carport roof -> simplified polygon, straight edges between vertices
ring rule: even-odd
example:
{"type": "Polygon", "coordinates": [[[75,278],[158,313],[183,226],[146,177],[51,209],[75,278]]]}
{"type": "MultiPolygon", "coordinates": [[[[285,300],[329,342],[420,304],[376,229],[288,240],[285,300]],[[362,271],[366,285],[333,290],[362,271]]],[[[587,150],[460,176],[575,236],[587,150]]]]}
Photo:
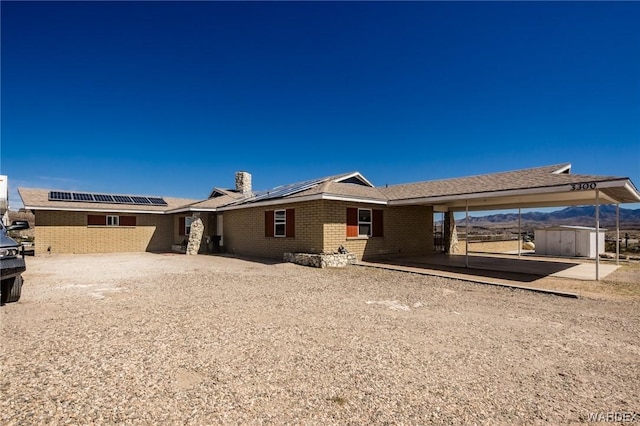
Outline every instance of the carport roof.
{"type": "Polygon", "coordinates": [[[571,174],[571,163],[555,165],[490,174],[389,186],[379,190],[387,197],[389,205],[423,204],[436,206],[436,210],[464,210],[468,204],[470,210],[484,210],[519,207],[564,206],[569,205],[594,204],[597,190],[600,203],[625,203],[640,202],[640,194],[628,177],[624,177],[578,174],[571,174]]]}

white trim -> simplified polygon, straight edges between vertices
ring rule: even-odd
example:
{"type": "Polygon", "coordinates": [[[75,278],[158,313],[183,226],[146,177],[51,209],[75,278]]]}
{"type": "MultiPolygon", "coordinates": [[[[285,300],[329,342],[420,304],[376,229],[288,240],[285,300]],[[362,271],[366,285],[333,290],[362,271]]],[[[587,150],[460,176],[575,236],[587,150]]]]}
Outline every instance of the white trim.
{"type": "Polygon", "coordinates": [[[35,210],[58,211],[64,211],[87,212],[114,213],[122,213],[151,214],[158,214],[160,215],[165,214],[168,212],[162,211],[133,210],[123,210],[101,209],[74,208],[60,208],[50,207],[26,206],[22,207],[26,210],[35,210]]]}
{"type": "Polygon", "coordinates": [[[373,216],[372,209],[368,208],[358,208],[358,237],[372,237],[373,229],[373,216]],[[360,211],[368,211],[370,216],[370,218],[369,222],[361,221],[360,218],[360,211]],[[360,233],[360,227],[361,223],[365,225],[369,225],[369,234],[364,235],[360,233]]]}
{"type": "Polygon", "coordinates": [[[561,174],[567,172],[568,170],[570,174],[571,167],[572,167],[570,163],[561,168],[552,172],[552,174],[561,174]]]}
{"type": "MultiPolygon", "coordinates": [[[[428,197],[411,198],[388,201],[389,206],[400,205],[427,204],[429,205],[440,204],[455,201],[472,201],[478,199],[497,199],[503,197],[525,195],[568,193],[584,193],[585,195],[596,189],[611,188],[619,188],[623,187],[628,190],[632,189],[628,185],[628,179],[623,180],[607,181],[595,181],[596,187],[590,191],[571,191],[572,184],[565,184],[554,186],[550,186],[531,188],[469,193],[465,194],[447,195],[428,197]],[[621,185],[622,181],[625,185],[621,185]]],[[[636,193],[640,202],[640,194],[636,191],[629,191],[636,193]]]]}
{"type": "Polygon", "coordinates": [[[279,210],[274,210],[274,237],[280,238],[287,237],[287,224],[286,209],[277,209],[279,210]],[[278,235],[276,231],[277,227],[278,224],[283,225],[284,225],[284,232],[282,235],[278,235]],[[284,221],[281,220],[279,223],[277,219],[277,213],[279,212],[283,212],[284,214],[284,221]]]}
{"type": "Polygon", "coordinates": [[[234,210],[246,208],[256,207],[260,207],[292,203],[299,202],[322,199],[322,194],[315,194],[313,195],[303,196],[290,199],[278,199],[267,201],[261,201],[253,203],[244,203],[244,204],[228,206],[224,207],[220,207],[217,211],[222,212],[230,210],[234,210]]]}
{"type": "Polygon", "coordinates": [[[373,204],[383,205],[387,205],[388,203],[386,200],[370,199],[354,197],[339,195],[326,194],[322,194],[321,199],[326,200],[353,202],[373,204]]]}
{"type": "Polygon", "coordinates": [[[194,217],[192,216],[185,216],[184,229],[184,235],[185,237],[189,235],[190,235],[190,231],[193,223],[194,221],[194,217]],[[187,232],[187,230],[188,228],[189,232],[187,232]],[[189,221],[189,223],[186,222],[189,221]]]}
{"type": "Polygon", "coordinates": [[[119,223],[119,215],[106,215],[106,226],[109,227],[116,227],[120,226],[119,223]],[[116,222],[114,223],[109,224],[110,219],[110,217],[112,222],[116,222]]]}
{"type": "Polygon", "coordinates": [[[179,213],[190,212],[216,212],[218,208],[207,208],[181,207],[182,208],[178,208],[170,210],[165,211],[164,213],[169,214],[179,213]]]}
{"type": "Polygon", "coordinates": [[[359,179],[364,183],[371,187],[375,186],[369,181],[359,172],[354,172],[336,179],[332,180],[332,182],[339,183],[343,181],[353,177],[357,177],[359,179]]]}

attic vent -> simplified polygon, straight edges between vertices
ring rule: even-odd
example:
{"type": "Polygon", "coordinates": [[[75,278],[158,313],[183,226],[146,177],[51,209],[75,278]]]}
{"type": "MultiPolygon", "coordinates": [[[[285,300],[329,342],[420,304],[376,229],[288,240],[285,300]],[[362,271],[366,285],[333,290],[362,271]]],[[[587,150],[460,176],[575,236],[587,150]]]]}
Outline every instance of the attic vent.
{"type": "Polygon", "coordinates": [[[343,183],[355,184],[363,186],[368,186],[367,184],[357,177],[355,176],[354,176],[347,178],[348,179],[338,181],[338,182],[343,183]]]}

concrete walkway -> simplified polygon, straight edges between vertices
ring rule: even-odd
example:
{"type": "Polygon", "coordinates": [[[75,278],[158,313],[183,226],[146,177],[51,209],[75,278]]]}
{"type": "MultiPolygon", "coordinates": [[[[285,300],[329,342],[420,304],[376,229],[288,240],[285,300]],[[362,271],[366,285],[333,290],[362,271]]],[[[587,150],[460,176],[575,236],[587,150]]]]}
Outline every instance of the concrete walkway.
{"type": "MultiPolygon", "coordinates": [[[[457,279],[478,283],[540,292],[570,297],[578,297],[573,293],[537,288],[526,284],[547,276],[593,281],[595,277],[595,263],[576,259],[566,259],[531,257],[520,257],[485,254],[469,254],[469,268],[465,267],[465,255],[454,255],[436,254],[428,256],[409,258],[385,259],[374,262],[359,261],[357,265],[457,279]]],[[[618,265],[607,263],[600,263],[600,280],[617,269],[618,265]]]]}
{"type": "Polygon", "coordinates": [[[578,294],[567,292],[540,288],[518,284],[514,281],[510,281],[503,279],[492,278],[490,279],[484,279],[476,275],[464,274],[441,271],[417,267],[392,265],[390,264],[359,261],[355,266],[369,267],[423,275],[436,276],[461,280],[479,284],[489,285],[515,289],[531,291],[559,296],[574,298],[578,298],[578,294]]]}

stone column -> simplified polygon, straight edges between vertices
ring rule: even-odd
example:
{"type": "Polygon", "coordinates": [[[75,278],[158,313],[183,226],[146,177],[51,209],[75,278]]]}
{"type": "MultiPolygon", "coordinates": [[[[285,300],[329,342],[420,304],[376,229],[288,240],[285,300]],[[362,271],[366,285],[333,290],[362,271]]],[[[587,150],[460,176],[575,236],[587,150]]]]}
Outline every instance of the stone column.
{"type": "Polygon", "coordinates": [[[188,244],[186,252],[187,255],[197,255],[199,251],[201,242],[203,235],[204,229],[204,225],[200,217],[195,217],[191,225],[188,244]]]}
{"type": "Polygon", "coordinates": [[[454,216],[454,212],[449,211],[445,213],[444,226],[444,233],[443,237],[444,239],[445,253],[450,254],[456,254],[458,251],[458,243],[457,230],[454,216]]]}

